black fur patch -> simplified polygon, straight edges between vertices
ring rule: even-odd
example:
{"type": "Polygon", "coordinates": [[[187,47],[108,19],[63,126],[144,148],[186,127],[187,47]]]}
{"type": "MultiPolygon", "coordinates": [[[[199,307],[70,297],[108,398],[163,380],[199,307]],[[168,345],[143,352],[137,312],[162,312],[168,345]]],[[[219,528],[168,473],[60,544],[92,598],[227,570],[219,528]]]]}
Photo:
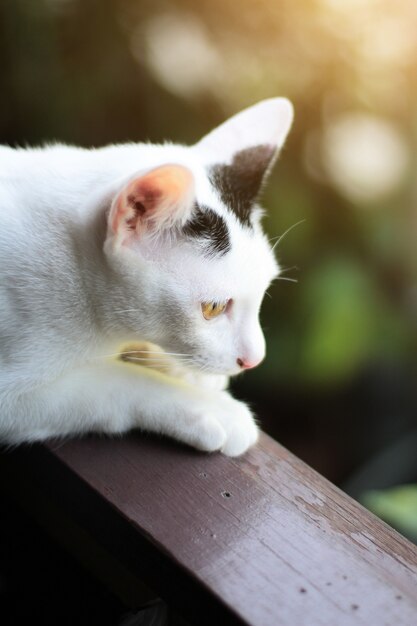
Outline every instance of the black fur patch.
{"type": "Polygon", "coordinates": [[[206,244],[208,254],[215,254],[224,255],[230,250],[231,245],[228,227],[223,217],[214,212],[213,210],[207,207],[201,207],[196,204],[193,216],[191,220],[185,224],[183,231],[186,236],[202,240],[206,244]]]}
{"type": "Polygon", "coordinates": [[[237,152],[234,156],[231,165],[215,165],[210,168],[209,173],[210,182],[219,191],[222,202],[234,213],[242,225],[250,227],[250,216],[253,205],[260,191],[262,183],[275,154],[275,147],[271,145],[259,145],[237,152]]]}

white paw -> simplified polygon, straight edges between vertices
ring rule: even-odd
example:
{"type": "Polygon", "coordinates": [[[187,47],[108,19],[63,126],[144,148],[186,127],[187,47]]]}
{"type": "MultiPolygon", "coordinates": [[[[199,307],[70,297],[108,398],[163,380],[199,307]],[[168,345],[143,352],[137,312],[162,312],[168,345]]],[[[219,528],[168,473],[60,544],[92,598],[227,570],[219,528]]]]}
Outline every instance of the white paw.
{"type": "Polygon", "coordinates": [[[220,411],[217,417],[225,430],[227,437],[225,442],[221,449],[224,454],[232,457],[241,455],[250,447],[256,443],[259,435],[259,430],[251,412],[247,406],[243,403],[231,398],[228,394],[224,393],[223,395],[226,399],[224,411],[220,411]]]}
{"type": "Polygon", "coordinates": [[[191,433],[189,443],[198,449],[207,452],[213,452],[222,449],[226,443],[227,435],[225,430],[219,421],[213,417],[211,413],[209,413],[197,419],[195,431],[191,433]]]}
{"type": "Polygon", "coordinates": [[[251,446],[257,442],[259,430],[250,411],[245,404],[232,398],[226,393],[216,394],[216,402],[211,402],[207,404],[195,425],[196,429],[190,443],[200,450],[209,451],[221,450],[225,454],[232,457],[241,455],[251,446]]]}

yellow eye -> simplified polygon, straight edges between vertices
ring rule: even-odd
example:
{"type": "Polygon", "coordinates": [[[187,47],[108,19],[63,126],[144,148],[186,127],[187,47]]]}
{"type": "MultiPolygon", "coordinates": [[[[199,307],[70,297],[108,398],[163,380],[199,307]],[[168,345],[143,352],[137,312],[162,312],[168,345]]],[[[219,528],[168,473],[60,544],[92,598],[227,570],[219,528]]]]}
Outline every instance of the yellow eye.
{"type": "Polygon", "coordinates": [[[203,315],[206,320],[210,320],[218,316],[224,312],[227,306],[228,302],[219,303],[215,302],[201,302],[201,307],[203,315]]]}

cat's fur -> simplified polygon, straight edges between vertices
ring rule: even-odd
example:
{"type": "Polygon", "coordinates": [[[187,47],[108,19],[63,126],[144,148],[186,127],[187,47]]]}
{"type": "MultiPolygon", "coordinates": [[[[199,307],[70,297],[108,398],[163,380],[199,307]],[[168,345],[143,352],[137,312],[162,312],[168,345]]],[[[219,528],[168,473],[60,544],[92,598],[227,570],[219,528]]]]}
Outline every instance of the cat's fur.
{"type": "Polygon", "coordinates": [[[168,435],[205,451],[220,450],[229,455],[239,455],[257,440],[258,429],[248,407],[225,392],[227,377],[261,361],[266,347],[257,316],[265,290],[279,270],[260,224],[260,211],[256,204],[259,188],[291,126],[292,108],[287,100],[278,98],[264,101],[236,115],[193,146],[137,144],[119,145],[90,150],[58,145],[35,149],[0,148],[0,441],[13,444],[94,431],[118,434],[135,427],[168,435]],[[134,352],[164,372],[140,367],[116,359],[124,344],[140,341],[156,343],[154,351],[134,352]],[[201,303],[231,301],[225,313],[209,321],[202,316],[201,303]],[[172,355],[161,361],[160,349],[172,355]]]}

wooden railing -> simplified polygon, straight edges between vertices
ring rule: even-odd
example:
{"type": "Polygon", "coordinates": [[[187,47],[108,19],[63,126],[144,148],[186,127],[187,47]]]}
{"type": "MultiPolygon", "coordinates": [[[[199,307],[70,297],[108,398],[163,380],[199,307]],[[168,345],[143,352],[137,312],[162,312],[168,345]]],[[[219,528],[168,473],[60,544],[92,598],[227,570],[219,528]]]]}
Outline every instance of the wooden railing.
{"type": "Polygon", "coordinates": [[[129,604],[137,591],[143,593],[143,584],[169,603],[177,612],[194,625],[243,624],[254,626],[341,626],[349,624],[404,626],[417,625],[417,548],[267,436],[263,434],[259,444],[240,459],[230,459],[220,454],[206,455],[167,441],[134,434],[121,439],[87,438],[4,452],[0,458],[0,472],[32,513],[73,549],[88,554],[99,575],[129,604]]]}

